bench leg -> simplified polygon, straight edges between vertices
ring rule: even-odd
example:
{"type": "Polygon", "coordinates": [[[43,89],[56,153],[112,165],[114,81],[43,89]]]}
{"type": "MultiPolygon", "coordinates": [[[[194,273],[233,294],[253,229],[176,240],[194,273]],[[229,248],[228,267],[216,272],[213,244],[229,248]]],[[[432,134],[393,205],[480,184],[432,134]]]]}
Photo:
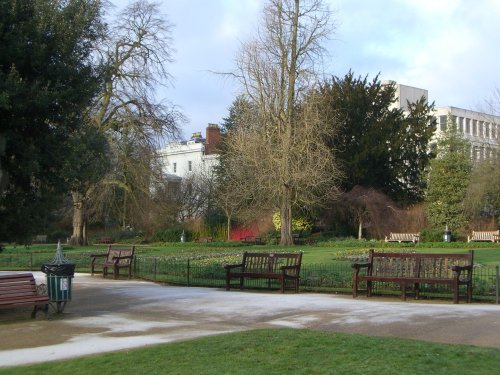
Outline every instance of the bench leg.
{"type": "Polygon", "coordinates": [[[400,282],[401,295],[401,299],[404,301],[406,301],[406,282],[402,281],[404,282],[400,282]]]}
{"type": "Polygon", "coordinates": [[[415,283],[414,285],[415,293],[415,299],[417,300],[419,299],[420,285],[419,283],[415,283]]]}
{"type": "Polygon", "coordinates": [[[467,302],[470,303],[472,302],[472,283],[468,283],[467,286],[467,302]]]}
{"type": "Polygon", "coordinates": [[[353,288],[352,292],[353,298],[355,298],[357,297],[358,287],[358,280],[355,274],[353,277],[352,285],[353,283],[353,288]]]}
{"type": "Polygon", "coordinates": [[[459,302],[459,285],[458,283],[454,283],[453,285],[452,283],[453,291],[453,302],[454,304],[458,304],[459,302]]]}
{"type": "Polygon", "coordinates": [[[114,279],[118,279],[119,275],[119,267],[115,266],[113,270],[113,273],[114,279]]]}
{"type": "Polygon", "coordinates": [[[226,273],[226,291],[229,291],[230,289],[230,275],[228,271],[226,273]]]}
{"type": "Polygon", "coordinates": [[[372,289],[373,283],[372,281],[367,281],[367,297],[370,297],[372,293],[372,289]]]}

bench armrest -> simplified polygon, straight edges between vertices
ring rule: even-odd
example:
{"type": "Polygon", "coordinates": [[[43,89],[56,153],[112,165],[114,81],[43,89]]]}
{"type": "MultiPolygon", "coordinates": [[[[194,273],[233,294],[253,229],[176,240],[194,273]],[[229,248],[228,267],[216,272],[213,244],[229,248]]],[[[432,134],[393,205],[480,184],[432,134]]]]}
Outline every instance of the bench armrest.
{"type": "Polygon", "coordinates": [[[130,255],[126,256],[113,256],[113,258],[112,259],[115,264],[118,264],[120,260],[129,259],[133,259],[133,255],[130,255]]]}
{"type": "Polygon", "coordinates": [[[472,271],[472,266],[470,265],[464,266],[460,266],[456,265],[451,267],[452,271],[456,273],[455,274],[454,277],[457,282],[464,281],[463,277],[461,280],[462,272],[463,271],[469,271],[465,276],[470,283],[471,279],[472,271]]]}
{"type": "Polygon", "coordinates": [[[355,276],[356,280],[362,268],[366,268],[367,269],[367,273],[369,273],[372,265],[370,264],[372,263],[354,263],[353,265],[352,263],[352,268],[355,270],[353,276],[354,278],[355,276]]]}
{"type": "Polygon", "coordinates": [[[454,265],[451,269],[455,272],[459,272],[459,273],[463,271],[470,271],[472,270],[472,266],[471,265],[463,266],[454,265]]]}
{"type": "Polygon", "coordinates": [[[353,268],[359,271],[362,268],[370,268],[371,264],[369,263],[354,263],[353,265],[352,263],[352,268],[353,268]]]}
{"type": "Polygon", "coordinates": [[[105,253],[101,253],[103,254],[91,254],[89,255],[91,258],[104,257],[105,257],[109,254],[105,253]]]}
{"type": "MultiPolygon", "coordinates": [[[[300,265],[289,265],[287,266],[282,266],[280,267],[282,274],[286,275],[287,272],[286,271],[292,270],[299,271],[300,269],[300,265]]],[[[298,277],[298,273],[297,271],[297,275],[298,277]]]]}
{"type": "Polygon", "coordinates": [[[224,265],[224,269],[227,271],[228,271],[233,268],[243,267],[243,263],[239,264],[236,264],[224,265]]]}

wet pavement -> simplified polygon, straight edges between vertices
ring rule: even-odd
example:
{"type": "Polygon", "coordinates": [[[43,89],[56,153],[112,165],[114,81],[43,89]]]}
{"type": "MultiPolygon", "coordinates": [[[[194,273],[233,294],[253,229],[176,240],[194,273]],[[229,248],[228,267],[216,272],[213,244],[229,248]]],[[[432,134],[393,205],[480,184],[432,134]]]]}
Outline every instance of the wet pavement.
{"type": "MultiPolygon", "coordinates": [[[[396,299],[379,297],[353,299],[345,295],[304,293],[294,294],[281,294],[275,291],[258,292],[233,290],[229,292],[222,289],[168,286],[142,281],[114,280],[86,274],[76,274],[73,283],[72,299],[61,314],[52,314],[52,320],[46,320],[41,312],[35,320],[29,319],[31,309],[0,310],[0,367],[5,367],[63,359],[175,341],[216,334],[261,328],[285,327],[381,336],[390,336],[446,343],[455,343],[500,348],[500,306],[485,304],[452,304],[451,300],[427,302],[415,301],[402,302],[396,299]]],[[[45,274],[34,272],[38,283],[45,283],[45,274]]]]}

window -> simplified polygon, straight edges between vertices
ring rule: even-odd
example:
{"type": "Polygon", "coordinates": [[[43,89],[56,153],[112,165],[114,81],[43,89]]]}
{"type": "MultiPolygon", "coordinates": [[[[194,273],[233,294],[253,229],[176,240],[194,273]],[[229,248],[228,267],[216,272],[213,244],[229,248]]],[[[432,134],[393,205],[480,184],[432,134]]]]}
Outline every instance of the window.
{"type": "Polygon", "coordinates": [[[458,129],[460,133],[464,133],[464,119],[463,117],[459,117],[458,128],[458,129]]]}
{"type": "Polygon", "coordinates": [[[477,120],[472,120],[472,135],[477,136],[477,120]]]}
{"type": "Polygon", "coordinates": [[[489,138],[491,137],[490,130],[490,124],[487,122],[485,122],[484,125],[484,134],[485,138],[489,138]]]}
{"type": "Polygon", "coordinates": [[[176,173],[177,171],[177,163],[173,163],[173,173],[176,173]]]}
{"type": "Polygon", "coordinates": [[[439,123],[440,121],[440,130],[442,131],[446,131],[447,125],[447,116],[445,116],[441,115],[440,118],[439,123]]]}
{"type": "Polygon", "coordinates": [[[468,118],[466,118],[466,127],[465,132],[466,134],[470,134],[471,129],[470,128],[470,119],[468,118]]]}
{"type": "Polygon", "coordinates": [[[478,128],[478,134],[480,137],[484,137],[484,123],[483,121],[479,121],[478,124],[479,125],[478,128]]]}
{"type": "Polygon", "coordinates": [[[188,161],[188,171],[191,172],[192,170],[192,161],[188,161]]]}

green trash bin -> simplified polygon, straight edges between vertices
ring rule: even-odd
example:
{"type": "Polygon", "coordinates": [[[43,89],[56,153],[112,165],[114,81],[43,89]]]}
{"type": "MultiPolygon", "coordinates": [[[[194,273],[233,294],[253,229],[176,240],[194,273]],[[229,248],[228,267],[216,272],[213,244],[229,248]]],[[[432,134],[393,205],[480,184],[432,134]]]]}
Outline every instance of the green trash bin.
{"type": "Polygon", "coordinates": [[[47,274],[47,289],[50,300],[54,302],[67,301],[71,301],[72,283],[73,276],[60,276],[53,274],[47,274]]]}
{"type": "Polygon", "coordinates": [[[71,300],[72,296],[72,281],[74,274],[75,264],[71,263],[67,260],[64,257],[61,246],[59,241],[55,259],[50,263],[42,265],[41,270],[46,274],[47,284],[47,290],[51,306],[59,313],[62,313],[65,307],[67,302],[71,300]]]}

